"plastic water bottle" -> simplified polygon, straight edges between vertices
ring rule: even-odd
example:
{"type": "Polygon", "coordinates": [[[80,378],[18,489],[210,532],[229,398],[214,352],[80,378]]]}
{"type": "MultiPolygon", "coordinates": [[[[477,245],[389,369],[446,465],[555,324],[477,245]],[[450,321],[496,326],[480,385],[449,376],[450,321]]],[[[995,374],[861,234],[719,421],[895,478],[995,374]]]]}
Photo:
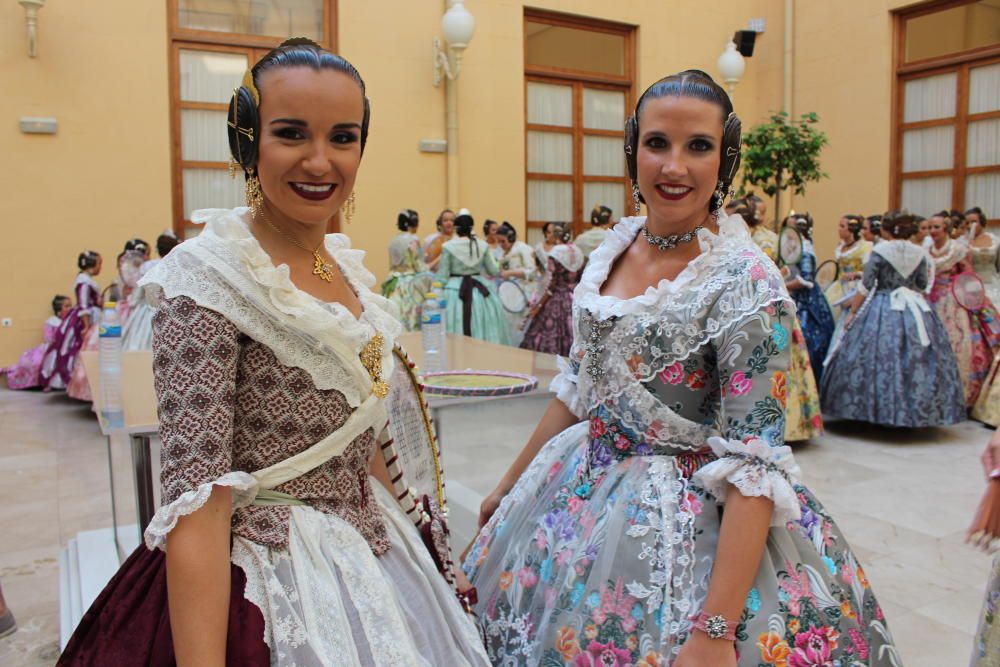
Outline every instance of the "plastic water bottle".
{"type": "Polygon", "coordinates": [[[441,344],[442,314],[440,310],[438,297],[435,292],[427,292],[422,306],[421,323],[422,342],[424,357],[423,368],[424,372],[435,372],[441,370],[440,346],[441,344]]]}
{"type": "Polygon", "coordinates": [[[124,419],[122,399],[122,329],[115,302],[105,301],[99,326],[99,358],[101,397],[101,417],[106,429],[119,429],[124,427],[124,419]]]}
{"type": "Polygon", "coordinates": [[[440,370],[449,370],[448,353],[447,330],[446,313],[447,315],[447,302],[446,293],[443,284],[436,280],[432,285],[432,289],[438,296],[439,312],[441,316],[440,339],[439,348],[440,370]]]}

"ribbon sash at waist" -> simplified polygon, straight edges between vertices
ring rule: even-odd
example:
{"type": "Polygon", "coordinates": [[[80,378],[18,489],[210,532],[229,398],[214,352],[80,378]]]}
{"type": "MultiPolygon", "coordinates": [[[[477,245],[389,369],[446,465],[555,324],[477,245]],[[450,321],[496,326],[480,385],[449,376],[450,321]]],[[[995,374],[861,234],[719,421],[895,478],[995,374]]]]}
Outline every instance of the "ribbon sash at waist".
{"type": "Polygon", "coordinates": [[[932,311],[923,295],[905,286],[901,286],[890,292],[890,306],[892,310],[897,311],[909,310],[915,321],[921,346],[929,346],[930,340],[926,330],[923,313],[932,311]]]}

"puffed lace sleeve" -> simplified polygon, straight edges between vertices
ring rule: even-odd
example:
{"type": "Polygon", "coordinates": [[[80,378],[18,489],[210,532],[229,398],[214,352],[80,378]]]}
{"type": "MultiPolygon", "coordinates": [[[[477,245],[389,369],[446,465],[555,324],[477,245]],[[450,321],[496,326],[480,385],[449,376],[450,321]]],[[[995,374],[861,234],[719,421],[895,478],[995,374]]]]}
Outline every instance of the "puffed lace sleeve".
{"type": "Polygon", "coordinates": [[[800,517],[800,506],[793,485],[797,483],[800,472],[789,447],[784,444],[785,408],[793,311],[785,303],[778,300],[731,326],[714,344],[718,362],[720,387],[722,395],[719,428],[723,437],[711,437],[708,443],[718,459],[702,467],[693,478],[719,501],[724,502],[731,486],[744,496],[764,496],[775,502],[772,525],[779,526],[800,517]]]}
{"type": "Polygon", "coordinates": [[[550,391],[577,417],[582,420],[587,418],[587,408],[580,396],[578,389],[578,376],[585,351],[575,335],[568,358],[557,357],[557,365],[560,371],[552,381],[550,385],[550,391]]]}
{"type": "Polygon", "coordinates": [[[145,531],[145,542],[148,548],[166,548],[167,536],[181,516],[193,513],[207,501],[215,485],[232,487],[234,508],[250,504],[256,492],[256,481],[247,472],[232,471],[232,451],[235,389],[239,350],[239,333],[235,326],[219,313],[199,306],[187,296],[163,301],[154,318],[153,337],[154,383],[158,401],[159,431],[161,439],[161,488],[162,504],[145,531]]]}

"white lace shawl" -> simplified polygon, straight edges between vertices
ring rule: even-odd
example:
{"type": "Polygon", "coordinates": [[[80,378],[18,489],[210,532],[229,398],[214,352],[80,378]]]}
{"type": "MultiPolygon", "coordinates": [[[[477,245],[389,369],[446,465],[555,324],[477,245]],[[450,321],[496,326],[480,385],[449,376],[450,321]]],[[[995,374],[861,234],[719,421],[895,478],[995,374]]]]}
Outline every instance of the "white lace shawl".
{"type": "Polygon", "coordinates": [[[929,249],[930,255],[934,263],[936,272],[939,274],[947,272],[969,256],[970,249],[967,243],[962,240],[955,240],[949,239],[946,243],[944,250],[939,253],[933,245],[929,249]]]}
{"type": "Polygon", "coordinates": [[[476,268],[482,261],[482,256],[491,251],[486,242],[480,239],[473,239],[472,245],[468,237],[456,237],[444,244],[442,251],[446,250],[450,252],[453,257],[461,263],[471,268],[476,268]],[[473,247],[478,248],[477,254],[472,251],[473,247]]]}
{"type": "Polygon", "coordinates": [[[547,255],[562,265],[568,270],[574,272],[579,270],[583,265],[586,258],[582,251],[576,246],[572,244],[561,244],[554,247],[547,255]]]}
{"type": "Polygon", "coordinates": [[[234,209],[210,209],[194,211],[192,222],[205,224],[204,232],[179,245],[140,281],[140,285],[158,285],[167,299],[186,295],[199,305],[220,313],[243,333],[268,346],[282,364],[306,370],[319,390],[340,390],[351,407],[356,407],[372,392],[372,380],[358,358],[360,351],[377,331],[384,336],[382,366],[384,378],[392,374],[394,340],[402,330],[390,301],[370,291],[376,279],[363,265],[364,251],[352,249],[348,237],[342,234],[327,234],[325,245],[364,307],[363,315],[359,320],[342,304],[326,304],[294,286],[287,264],[275,266],[248,228],[249,209],[243,207],[234,209]]]}
{"type": "Polygon", "coordinates": [[[906,240],[894,240],[882,243],[875,247],[872,252],[882,257],[904,278],[909,277],[918,267],[922,261],[927,260],[929,269],[933,262],[925,249],[906,240]]]}

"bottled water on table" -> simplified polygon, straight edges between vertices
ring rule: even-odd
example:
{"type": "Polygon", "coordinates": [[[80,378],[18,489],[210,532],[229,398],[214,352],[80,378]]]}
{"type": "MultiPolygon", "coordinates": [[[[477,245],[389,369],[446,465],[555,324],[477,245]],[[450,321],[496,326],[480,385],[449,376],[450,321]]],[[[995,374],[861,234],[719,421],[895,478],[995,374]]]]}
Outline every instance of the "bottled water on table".
{"type": "Polygon", "coordinates": [[[442,369],[441,359],[442,321],[442,314],[440,310],[438,297],[435,292],[427,292],[422,306],[421,319],[421,329],[423,353],[423,372],[436,372],[442,369]]]}
{"type": "Polygon", "coordinates": [[[123,428],[124,424],[122,397],[122,328],[114,301],[105,301],[99,325],[99,358],[101,401],[101,419],[107,429],[123,428]]]}
{"type": "Polygon", "coordinates": [[[435,281],[432,286],[432,290],[438,295],[439,310],[441,318],[439,352],[440,366],[440,370],[449,370],[447,335],[447,323],[446,319],[447,311],[447,302],[446,293],[443,285],[440,281],[435,281]]]}

